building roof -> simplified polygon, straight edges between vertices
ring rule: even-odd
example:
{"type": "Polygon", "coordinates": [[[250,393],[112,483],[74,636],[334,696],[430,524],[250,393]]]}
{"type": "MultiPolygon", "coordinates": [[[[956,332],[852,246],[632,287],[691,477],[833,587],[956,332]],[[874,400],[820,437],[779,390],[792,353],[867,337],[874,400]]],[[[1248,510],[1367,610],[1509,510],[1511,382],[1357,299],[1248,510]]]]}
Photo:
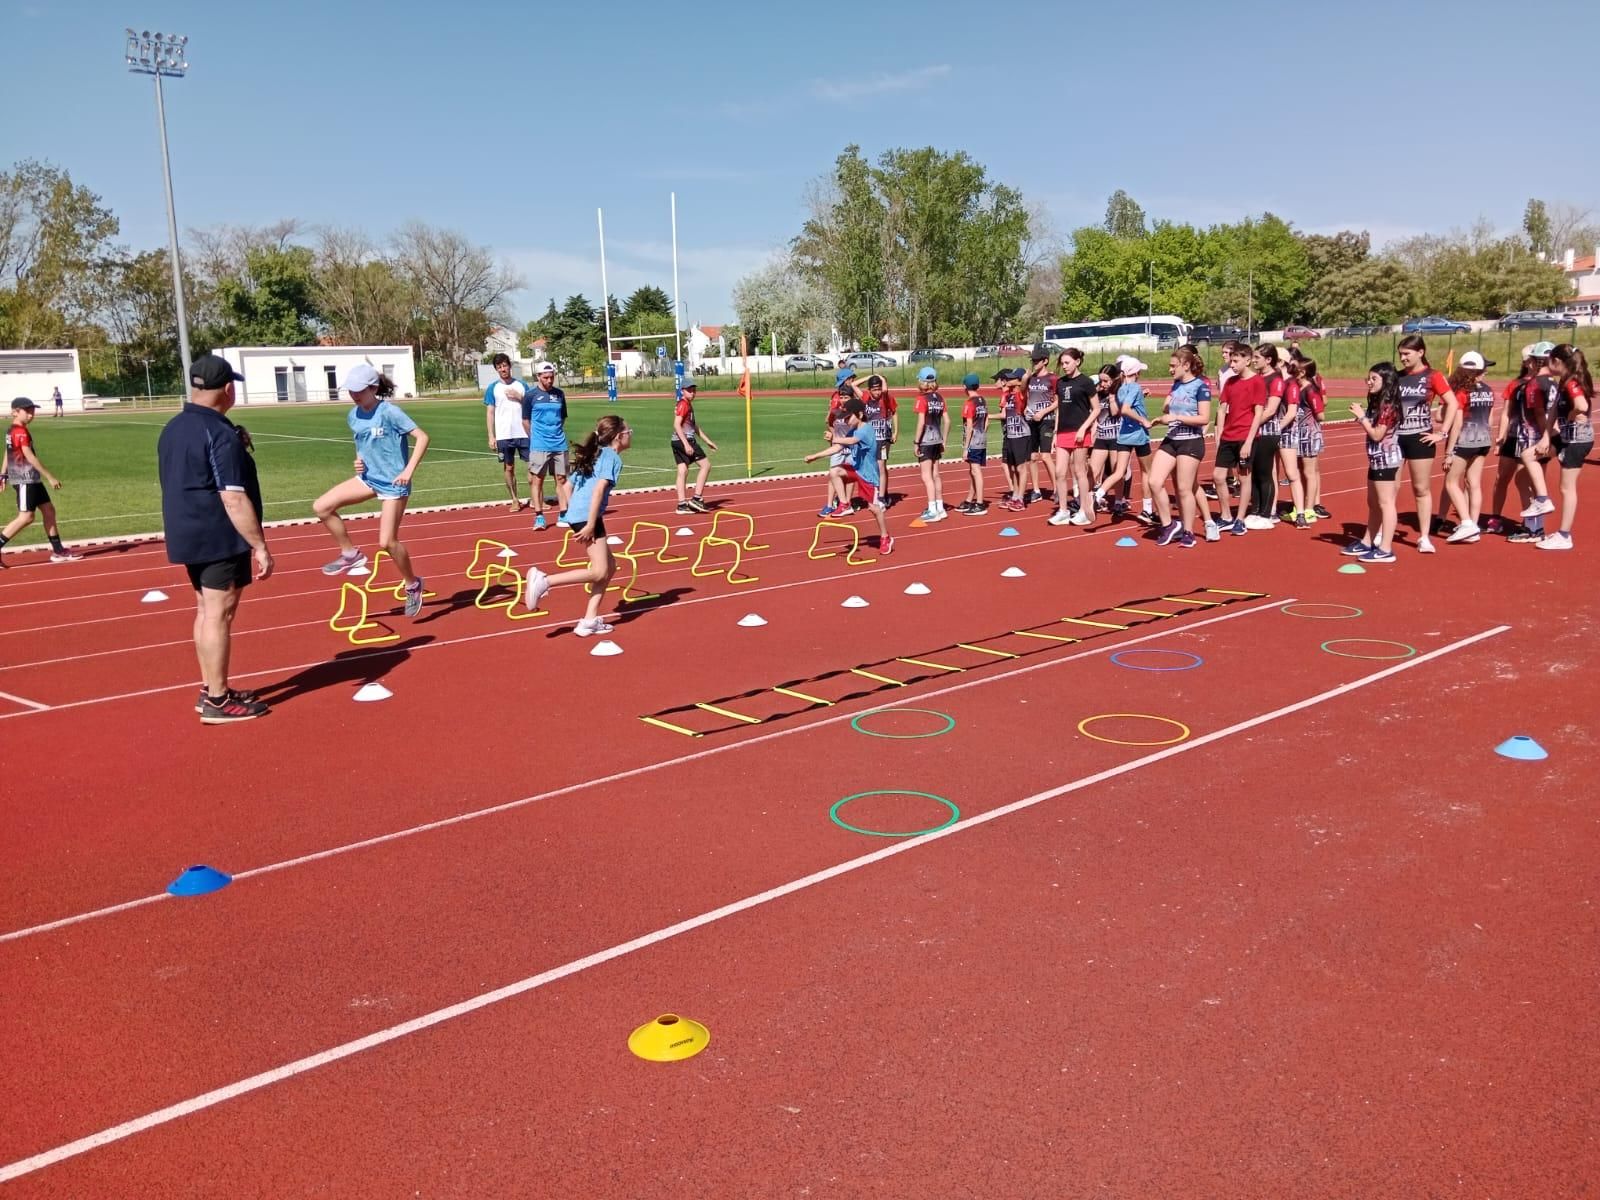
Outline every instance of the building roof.
{"type": "Polygon", "coordinates": [[[718,325],[701,325],[697,327],[708,338],[714,340],[721,336],[722,326],[718,325]]]}
{"type": "Polygon", "coordinates": [[[1592,254],[1584,257],[1576,258],[1571,268],[1564,268],[1567,274],[1582,273],[1593,273],[1596,269],[1596,256],[1592,254]]]}

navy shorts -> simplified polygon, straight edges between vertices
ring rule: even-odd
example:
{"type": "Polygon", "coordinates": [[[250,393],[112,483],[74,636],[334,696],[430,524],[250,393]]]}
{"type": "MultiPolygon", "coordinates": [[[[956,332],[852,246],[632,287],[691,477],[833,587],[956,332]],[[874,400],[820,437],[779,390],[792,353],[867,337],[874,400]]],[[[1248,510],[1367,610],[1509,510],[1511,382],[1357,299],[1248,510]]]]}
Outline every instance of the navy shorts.
{"type": "Polygon", "coordinates": [[[1020,466],[1030,461],[1035,449],[1034,441],[1030,435],[1024,435],[1019,437],[1008,437],[1004,439],[1003,454],[1003,462],[1010,466],[1020,466]]]}
{"type": "Polygon", "coordinates": [[[525,438],[500,439],[496,440],[496,449],[500,462],[504,465],[510,466],[520,457],[525,463],[528,459],[529,447],[529,440],[525,438]]]}
{"type": "Polygon", "coordinates": [[[981,467],[986,465],[986,448],[974,448],[967,451],[965,455],[965,461],[970,464],[976,465],[981,467]]]}

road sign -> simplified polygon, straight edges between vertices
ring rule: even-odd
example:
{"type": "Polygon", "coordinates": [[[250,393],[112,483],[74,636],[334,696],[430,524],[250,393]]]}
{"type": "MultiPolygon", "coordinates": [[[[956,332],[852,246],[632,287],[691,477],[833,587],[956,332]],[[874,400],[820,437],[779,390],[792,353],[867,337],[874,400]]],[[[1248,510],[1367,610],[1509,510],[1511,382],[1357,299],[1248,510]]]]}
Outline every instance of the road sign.
{"type": "Polygon", "coordinates": [[[667,356],[667,351],[665,346],[659,343],[656,349],[656,356],[660,359],[665,359],[667,356]]]}

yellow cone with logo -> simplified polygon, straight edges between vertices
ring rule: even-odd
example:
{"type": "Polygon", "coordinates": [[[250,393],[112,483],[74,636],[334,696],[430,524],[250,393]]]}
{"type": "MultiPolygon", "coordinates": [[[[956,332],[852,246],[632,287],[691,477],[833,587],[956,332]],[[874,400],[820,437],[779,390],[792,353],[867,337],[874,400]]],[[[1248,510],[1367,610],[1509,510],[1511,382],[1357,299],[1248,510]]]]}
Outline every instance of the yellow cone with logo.
{"type": "Polygon", "coordinates": [[[709,1030],[698,1022],[672,1014],[664,1014],[654,1020],[637,1028],[628,1039],[629,1048],[637,1056],[646,1060],[665,1062],[690,1058],[705,1049],[709,1042],[709,1030]]]}

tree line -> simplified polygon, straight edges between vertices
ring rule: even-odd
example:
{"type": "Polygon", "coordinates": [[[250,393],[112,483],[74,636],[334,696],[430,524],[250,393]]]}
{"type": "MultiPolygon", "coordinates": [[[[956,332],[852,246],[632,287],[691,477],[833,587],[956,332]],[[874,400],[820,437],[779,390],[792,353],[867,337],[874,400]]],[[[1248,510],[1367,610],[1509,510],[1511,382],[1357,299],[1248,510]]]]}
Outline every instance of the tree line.
{"type": "MultiPolygon", "coordinates": [[[[360,230],[334,228],[308,229],[289,219],[267,227],[226,226],[189,231],[181,256],[192,346],[345,344],[410,345],[417,354],[421,386],[438,386],[477,362],[491,324],[507,322],[509,297],[524,281],[489,251],[454,231],[412,221],[381,241],[360,230]]],[[[145,366],[157,391],[178,391],[180,369],[170,262],[166,248],[137,251],[117,242],[121,225],[101,197],[54,165],[27,159],[0,173],[0,346],[11,348],[74,346],[84,355],[86,389],[122,393],[145,389],[145,366]]]]}

